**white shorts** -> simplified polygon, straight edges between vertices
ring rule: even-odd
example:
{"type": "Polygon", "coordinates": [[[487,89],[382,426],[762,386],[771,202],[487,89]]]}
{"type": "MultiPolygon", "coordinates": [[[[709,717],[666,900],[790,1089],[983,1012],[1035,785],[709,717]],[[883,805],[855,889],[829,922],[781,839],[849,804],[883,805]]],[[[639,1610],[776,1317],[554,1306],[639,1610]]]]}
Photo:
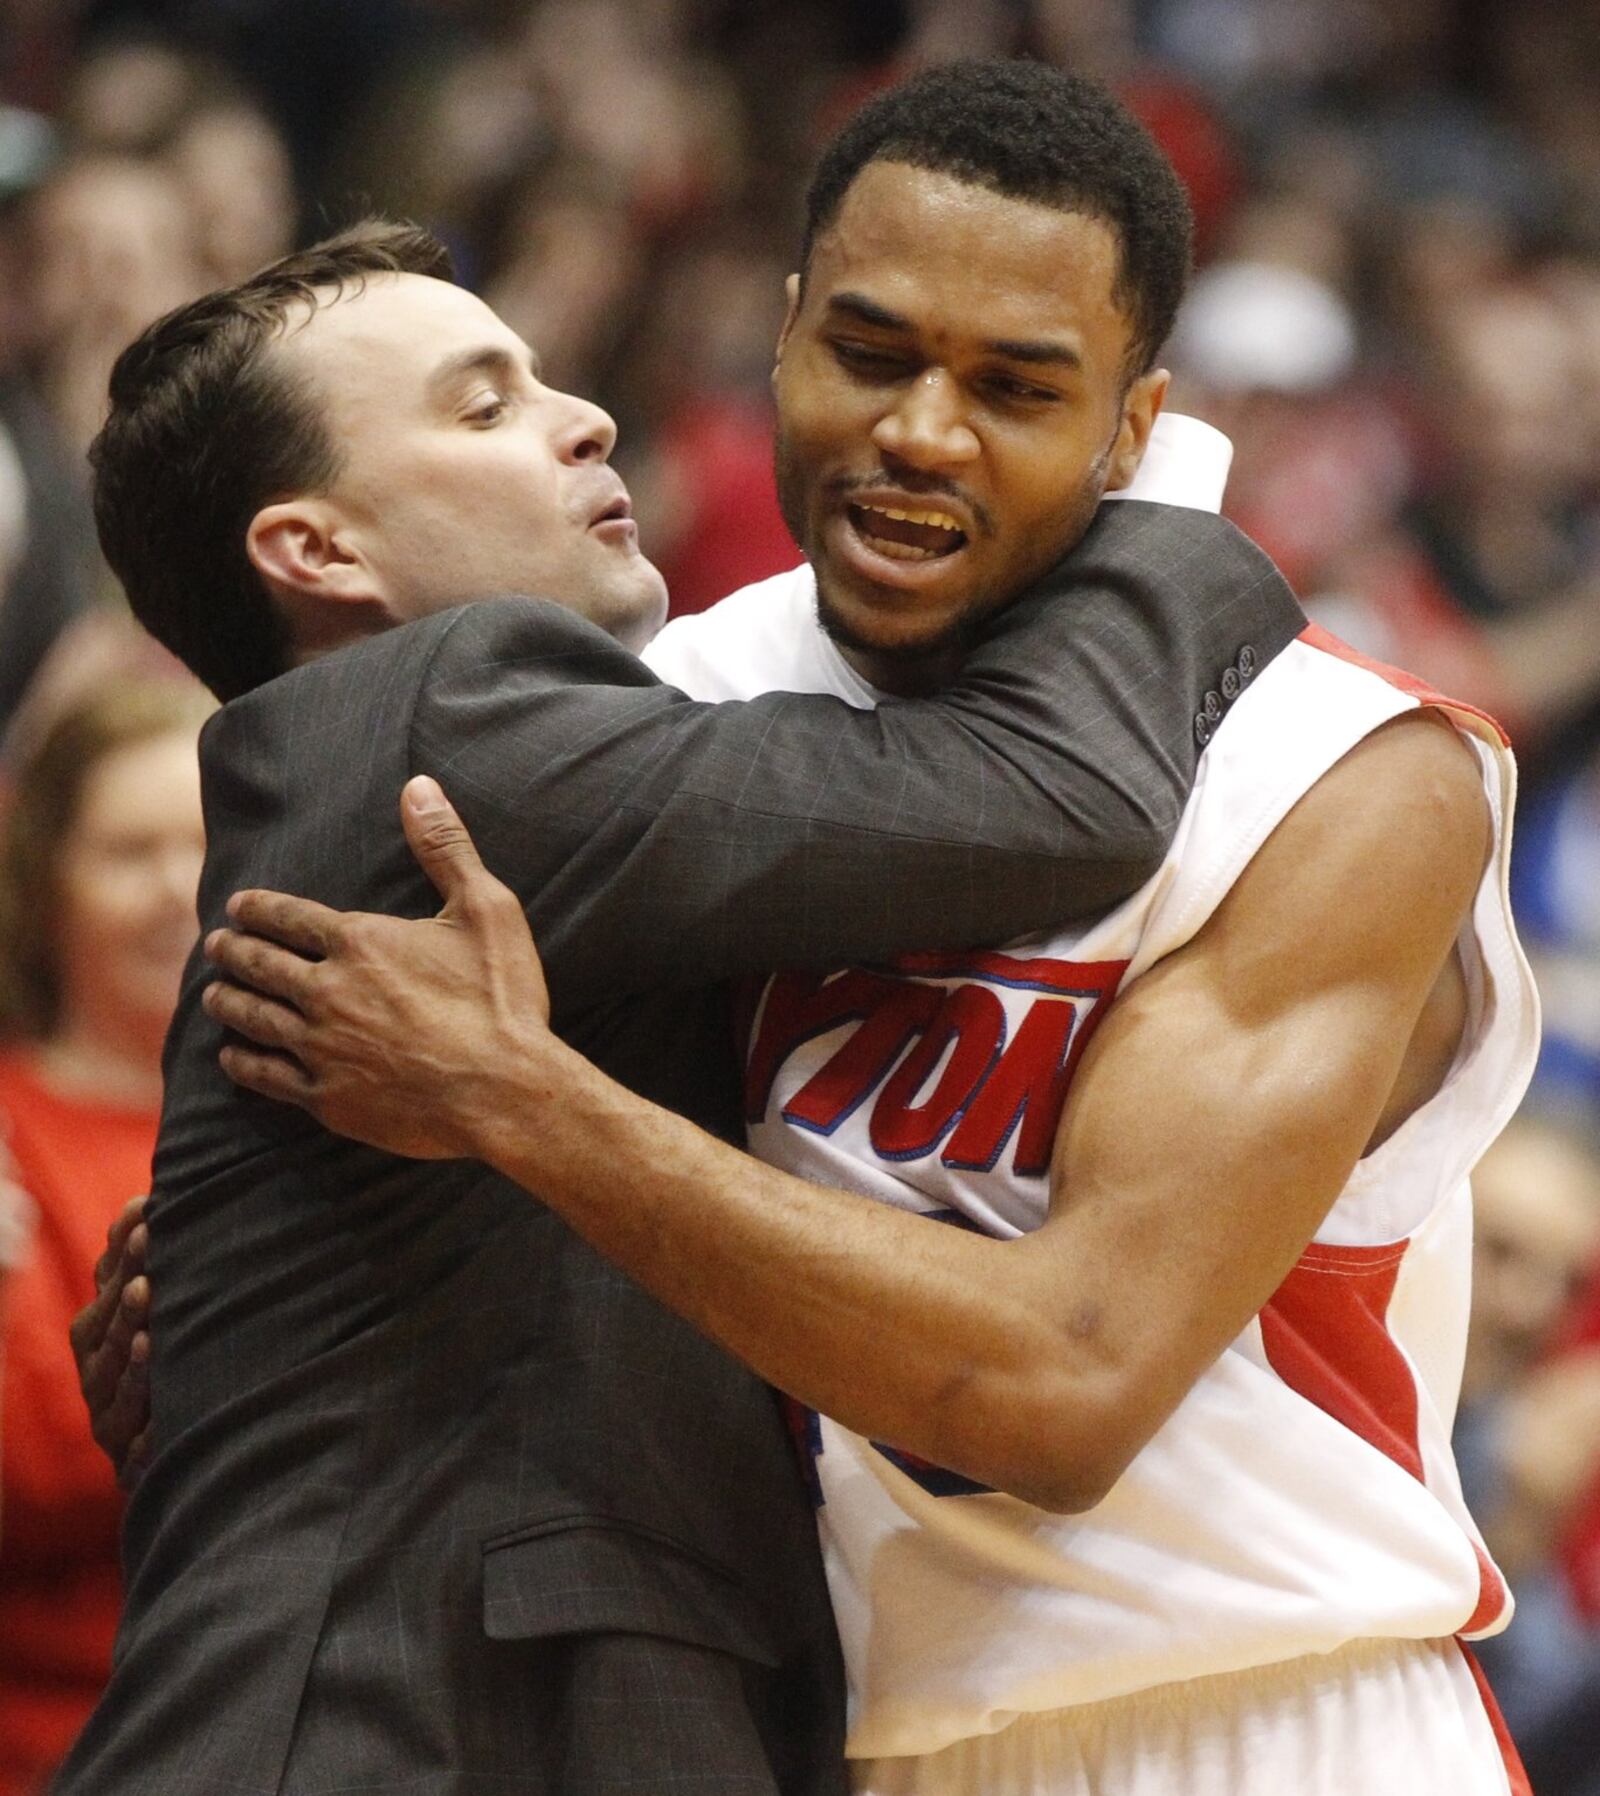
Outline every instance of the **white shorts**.
{"type": "Polygon", "coordinates": [[[850,1766],[856,1796],[1365,1796],[1529,1796],[1527,1781],[1474,1664],[1454,1640],[1357,1642],[1335,1653],[1238,1673],[1184,1681],[1101,1704],[1024,1717],[994,1734],[961,1741],[928,1756],[856,1761],[850,1766]]]}

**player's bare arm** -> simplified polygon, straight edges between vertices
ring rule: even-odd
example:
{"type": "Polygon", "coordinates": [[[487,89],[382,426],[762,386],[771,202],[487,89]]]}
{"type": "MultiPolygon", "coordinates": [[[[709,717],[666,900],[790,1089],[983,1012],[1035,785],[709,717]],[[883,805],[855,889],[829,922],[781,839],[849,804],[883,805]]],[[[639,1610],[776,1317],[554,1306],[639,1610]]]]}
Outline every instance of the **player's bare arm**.
{"type": "Polygon", "coordinates": [[[1453,948],[1488,853],[1489,817],[1475,760],[1446,725],[1415,715],[1386,725],[1357,747],[1290,812],[1195,940],[1151,971],[1116,1001],[1083,1060],[1059,1131],[1052,1215],[1036,1233],[1007,1243],[956,1230],[771,1169],[617,1087],[548,1032],[538,959],[516,901],[484,872],[451,811],[407,812],[407,831],[449,902],[437,922],[348,917],[274,894],[243,894],[234,918],[257,936],[223,931],[209,945],[218,966],[268,997],[217,984],[207,1002],[217,1018],[266,1047],[225,1049],[227,1070],[245,1086],[301,1104],[329,1126],[401,1153],[479,1157],[542,1197],[615,1261],[775,1384],[853,1429],[1055,1510],[1091,1506],[1288,1273],[1361,1156],[1439,1085],[1459,1034],[1461,1011],[1453,948]]]}

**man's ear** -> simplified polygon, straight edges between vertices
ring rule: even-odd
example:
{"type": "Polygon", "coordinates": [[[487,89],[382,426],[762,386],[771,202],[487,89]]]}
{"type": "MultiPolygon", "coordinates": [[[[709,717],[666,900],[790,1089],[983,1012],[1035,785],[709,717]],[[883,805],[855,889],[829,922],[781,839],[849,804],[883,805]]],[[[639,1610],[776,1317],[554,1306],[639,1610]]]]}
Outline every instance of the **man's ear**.
{"type": "Polygon", "coordinates": [[[1131,382],[1123,398],[1121,422],[1109,461],[1105,491],[1119,491],[1130,485],[1136,475],[1156,419],[1159,415],[1169,386],[1170,374],[1166,369],[1155,369],[1131,382]]]}
{"type": "Polygon", "coordinates": [[[381,583],[333,508],[317,499],[301,498],[264,506],[252,520],[246,535],[246,553],[284,622],[296,664],[404,620],[395,612],[381,583]]]}
{"type": "MultiPolygon", "coordinates": [[[[785,280],[786,312],[776,344],[776,362],[781,362],[788,341],[797,317],[801,299],[802,276],[798,273],[791,273],[785,280]]],[[[774,367],[774,379],[777,374],[774,367]]]]}
{"type": "Polygon", "coordinates": [[[370,603],[382,597],[368,565],[344,532],[340,519],[330,506],[316,499],[298,498],[266,505],[253,517],[246,534],[246,555],[271,592],[284,602],[370,603]]]}

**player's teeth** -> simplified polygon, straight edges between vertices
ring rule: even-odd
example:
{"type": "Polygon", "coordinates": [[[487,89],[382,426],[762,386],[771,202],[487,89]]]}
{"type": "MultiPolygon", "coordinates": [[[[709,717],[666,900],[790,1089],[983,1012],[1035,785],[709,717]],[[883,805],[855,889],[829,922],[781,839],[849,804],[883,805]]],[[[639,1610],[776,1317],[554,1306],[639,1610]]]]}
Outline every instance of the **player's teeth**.
{"type": "Polygon", "coordinates": [[[908,521],[918,525],[930,526],[953,531],[960,531],[959,522],[949,514],[935,511],[917,511],[867,505],[861,508],[898,521],[908,521]]]}

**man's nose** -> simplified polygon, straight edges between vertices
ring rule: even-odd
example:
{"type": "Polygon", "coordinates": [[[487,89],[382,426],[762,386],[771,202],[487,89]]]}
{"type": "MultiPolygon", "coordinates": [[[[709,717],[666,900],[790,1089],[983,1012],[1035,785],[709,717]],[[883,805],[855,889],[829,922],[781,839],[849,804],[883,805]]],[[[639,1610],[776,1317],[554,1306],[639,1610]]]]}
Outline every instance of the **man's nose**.
{"type": "Polygon", "coordinates": [[[915,467],[929,469],[971,462],[979,453],[979,440],[968,422],[958,383],[946,371],[930,368],[900,390],[873,430],[873,441],[878,448],[915,467]]]}
{"type": "Polygon", "coordinates": [[[557,453],[562,460],[572,462],[606,462],[613,450],[617,433],[615,421],[603,408],[577,396],[564,394],[560,396],[561,408],[557,423],[557,453]]]}

